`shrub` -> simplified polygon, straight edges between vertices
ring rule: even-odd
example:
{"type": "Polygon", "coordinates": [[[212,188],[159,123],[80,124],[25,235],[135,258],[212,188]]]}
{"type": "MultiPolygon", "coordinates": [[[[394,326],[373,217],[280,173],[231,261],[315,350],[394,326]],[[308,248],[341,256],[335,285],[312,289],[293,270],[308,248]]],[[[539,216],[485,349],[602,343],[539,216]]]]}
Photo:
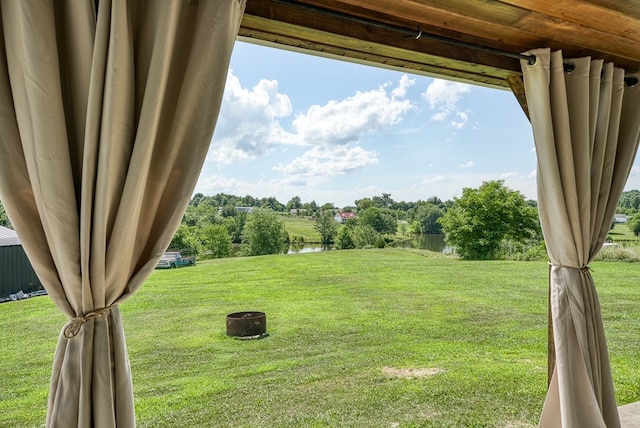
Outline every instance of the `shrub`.
{"type": "Polygon", "coordinates": [[[625,246],[615,245],[613,246],[609,246],[603,247],[595,259],[597,261],[604,261],[627,262],[640,262],[640,247],[636,246],[625,246]]]}

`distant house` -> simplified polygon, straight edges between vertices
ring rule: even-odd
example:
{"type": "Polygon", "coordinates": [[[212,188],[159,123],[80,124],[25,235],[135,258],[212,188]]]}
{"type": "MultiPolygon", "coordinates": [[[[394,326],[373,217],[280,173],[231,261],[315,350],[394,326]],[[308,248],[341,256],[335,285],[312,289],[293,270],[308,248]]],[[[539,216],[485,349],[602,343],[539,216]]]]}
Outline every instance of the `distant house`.
{"type": "Polygon", "coordinates": [[[335,216],[335,221],[340,223],[344,223],[348,220],[357,218],[356,214],[352,212],[337,212],[335,216]]]}
{"type": "Polygon", "coordinates": [[[43,288],[41,283],[34,271],[28,258],[22,247],[21,242],[16,232],[5,227],[0,226],[0,298],[6,298],[13,294],[14,295],[20,292],[29,293],[39,290],[43,288]]]}
{"type": "Polygon", "coordinates": [[[614,223],[627,223],[628,218],[626,214],[618,214],[616,213],[614,217],[614,223]]]}

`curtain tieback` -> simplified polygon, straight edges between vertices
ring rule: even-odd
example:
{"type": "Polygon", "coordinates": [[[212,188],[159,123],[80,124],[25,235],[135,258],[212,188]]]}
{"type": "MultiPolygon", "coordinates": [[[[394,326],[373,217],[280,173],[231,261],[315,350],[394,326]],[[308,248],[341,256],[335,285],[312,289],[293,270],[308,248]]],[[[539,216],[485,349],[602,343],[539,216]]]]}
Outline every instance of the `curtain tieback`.
{"type": "Polygon", "coordinates": [[[111,310],[112,306],[102,308],[92,311],[80,316],[74,318],[69,321],[65,326],[63,330],[63,335],[68,339],[75,337],[80,331],[81,327],[89,320],[107,316],[108,312],[111,310]]]}
{"type": "Polygon", "coordinates": [[[591,267],[587,265],[579,267],[556,264],[549,262],[549,266],[555,267],[571,269],[579,270],[582,273],[589,273],[593,271],[591,267]]]}

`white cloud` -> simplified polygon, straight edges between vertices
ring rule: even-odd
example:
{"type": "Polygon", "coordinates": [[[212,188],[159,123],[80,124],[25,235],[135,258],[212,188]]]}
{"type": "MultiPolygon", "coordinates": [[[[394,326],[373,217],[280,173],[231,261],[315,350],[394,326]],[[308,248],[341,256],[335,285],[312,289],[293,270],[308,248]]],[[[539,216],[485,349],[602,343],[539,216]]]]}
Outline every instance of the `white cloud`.
{"type": "Polygon", "coordinates": [[[456,111],[455,115],[458,120],[453,119],[450,124],[453,128],[460,129],[462,129],[467,123],[469,119],[468,114],[467,112],[460,111],[456,111]]]}
{"type": "Polygon", "coordinates": [[[358,141],[363,135],[376,132],[394,125],[401,121],[404,114],[408,112],[413,106],[410,100],[397,98],[406,93],[406,88],[411,85],[404,77],[400,79],[399,86],[391,91],[393,95],[389,96],[385,86],[366,92],[358,92],[354,95],[339,101],[332,100],[324,105],[313,105],[303,114],[298,114],[292,123],[300,143],[310,145],[320,144],[331,145],[343,145],[358,141]]]}
{"type": "Polygon", "coordinates": [[[416,81],[415,79],[411,79],[406,75],[402,75],[399,82],[398,87],[392,90],[391,94],[393,98],[402,98],[406,96],[408,88],[414,85],[416,81]]]}
{"type": "Polygon", "coordinates": [[[534,168],[528,175],[527,177],[530,179],[536,179],[537,177],[537,169],[534,168]]]}
{"type": "Polygon", "coordinates": [[[505,180],[514,177],[518,176],[519,174],[520,173],[516,172],[510,171],[512,172],[507,172],[500,175],[500,180],[505,180]]]}
{"type": "Polygon", "coordinates": [[[372,151],[367,151],[359,147],[350,148],[343,146],[334,147],[316,146],[297,158],[287,165],[279,165],[273,168],[275,170],[291,176],[302,177],[323,177],[328,178],[349,173],[377,163],[376,153],[372,151]]]}
{"type": "Polygon", "coordinates": [[[452,119],[450,125],[455,128],[460,129],[466,125],[469,119],[469,110],[465,111],[459,110],[458,105],[463,98],[463,94],[471,92],[472,85],[440,79],[435,79],[428,87],[423,96],[428,102],[431,110],[437,111],[432,115],[431,120],[436,121],[443,121],[452,116],[457,119],[452,119]]]}
{"type": "Polygon", "coordinates": [[[401,76],[395,87],[389,83],[367,92],[360,92],[341,100],[333,100],[323,105],[313,105],[305,112],[297,114],[292,122],[293,131],[286,131],[280,121],[292,115],[292,106],[288,96],[279,92],[277,80],[262,80],[251,89],[243,88],[238,78],[230,71],[228,77],[221,111],[207,160],[225,165],[255,159],[287,145],[307,145],[313,148],[287,165],[281,165],[273,169],[288,175],[298,176],[288,179],[292,182],[300,181],[299,176],[334,176],[348,173],[376,163],[377,155],[356,145],[364,135],[395,126],[413,106],[412,102],[404,98],[415,80],[405,75],[401,76]]]}
{"type": "Polygon", "coordinates": [[[474,162],[472,161],[470,161],[464,164],[459,164],[459,167],[462,168],[472,168],[474,166],[474,162]]]}
{"type": "Polygon", "coordinates": [[[287,95],[279,93],[277,80],[262,80],[250,90],[242,87],[240,82],[230,69],[227,79],[222,106],[207,159],[222,164],[228,164],[253,159],[270,151],[277,144],[287,144],[295,143],[295,138],[283,129],[277,119],[289,116],[292,112],[291,102],[287,95]]]}
{"type": "Polygon", "coordinates": [[[389,128],[401,121],[404,114],[414,107],[411,101],[403,99],[409,87],[416,82],[403,75],[395,88],[391,88],[391,84],[382,85],[378,89],[366,92],[358,92],[354,95],[339,101],[333,100],[323,105],[313,105],[305,113],[297,114],[292,123],[298,144],[312,146],[309,150],[286,165],[281,164],[272,168],[288,176],[285,180],[291,183],[303,183],[310,178],[322,180],[360,170],[367,166],[376,164],[378,160],[376,152],[367,150],[357,145],[359,141],[364,135],[389,128]]]}
{"type": "Polygon", "coordinates": [[[442,182],[446,179],[445,178],[444,176],[435,176],[437,177],[427,178],[422,181],[422,184],[428,185],[429,184],[433,184],[437,183],[442,182]]]}
{"type": "Polygon", "coordinates": [[[228,193],[237,194],[252,194],[244,190],[249,190],[251,186],[255,187],[255,183],[242,182],[233,178],[227,178],[219,174],[216,174],[208,176],[201,176],[198,181],[196,186],[195,193],[199,192],[205,194],[228,193]]]}

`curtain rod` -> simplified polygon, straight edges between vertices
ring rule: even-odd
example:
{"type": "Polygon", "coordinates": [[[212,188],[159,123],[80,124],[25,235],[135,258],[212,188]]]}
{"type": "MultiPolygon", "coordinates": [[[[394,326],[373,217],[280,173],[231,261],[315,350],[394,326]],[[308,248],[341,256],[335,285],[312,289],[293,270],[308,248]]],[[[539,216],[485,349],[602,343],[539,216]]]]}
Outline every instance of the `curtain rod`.
{"type": "MultiPolygon", "coordinates": [[[[425,33],[418,27],[417,31],[404,27],[377,21],[327,9],[293,0],[271,0],[276,3],[280,3],[312,11],[332,17],[348,20],[365,25],[392,31],[403,33],[405,38],[426,39],[434,40],[448,44],[489,53],[500,56],[507,57],[519,60],[525,60],[531,65],[535,64],[537,59],[535,55],[520,54],[498,49],[470,43],[438,35],[425,33]]],[[[634,86],[638,84],[638,77],[629,76],[624,78],[625,82],[628,86],[634,86]]]]}

